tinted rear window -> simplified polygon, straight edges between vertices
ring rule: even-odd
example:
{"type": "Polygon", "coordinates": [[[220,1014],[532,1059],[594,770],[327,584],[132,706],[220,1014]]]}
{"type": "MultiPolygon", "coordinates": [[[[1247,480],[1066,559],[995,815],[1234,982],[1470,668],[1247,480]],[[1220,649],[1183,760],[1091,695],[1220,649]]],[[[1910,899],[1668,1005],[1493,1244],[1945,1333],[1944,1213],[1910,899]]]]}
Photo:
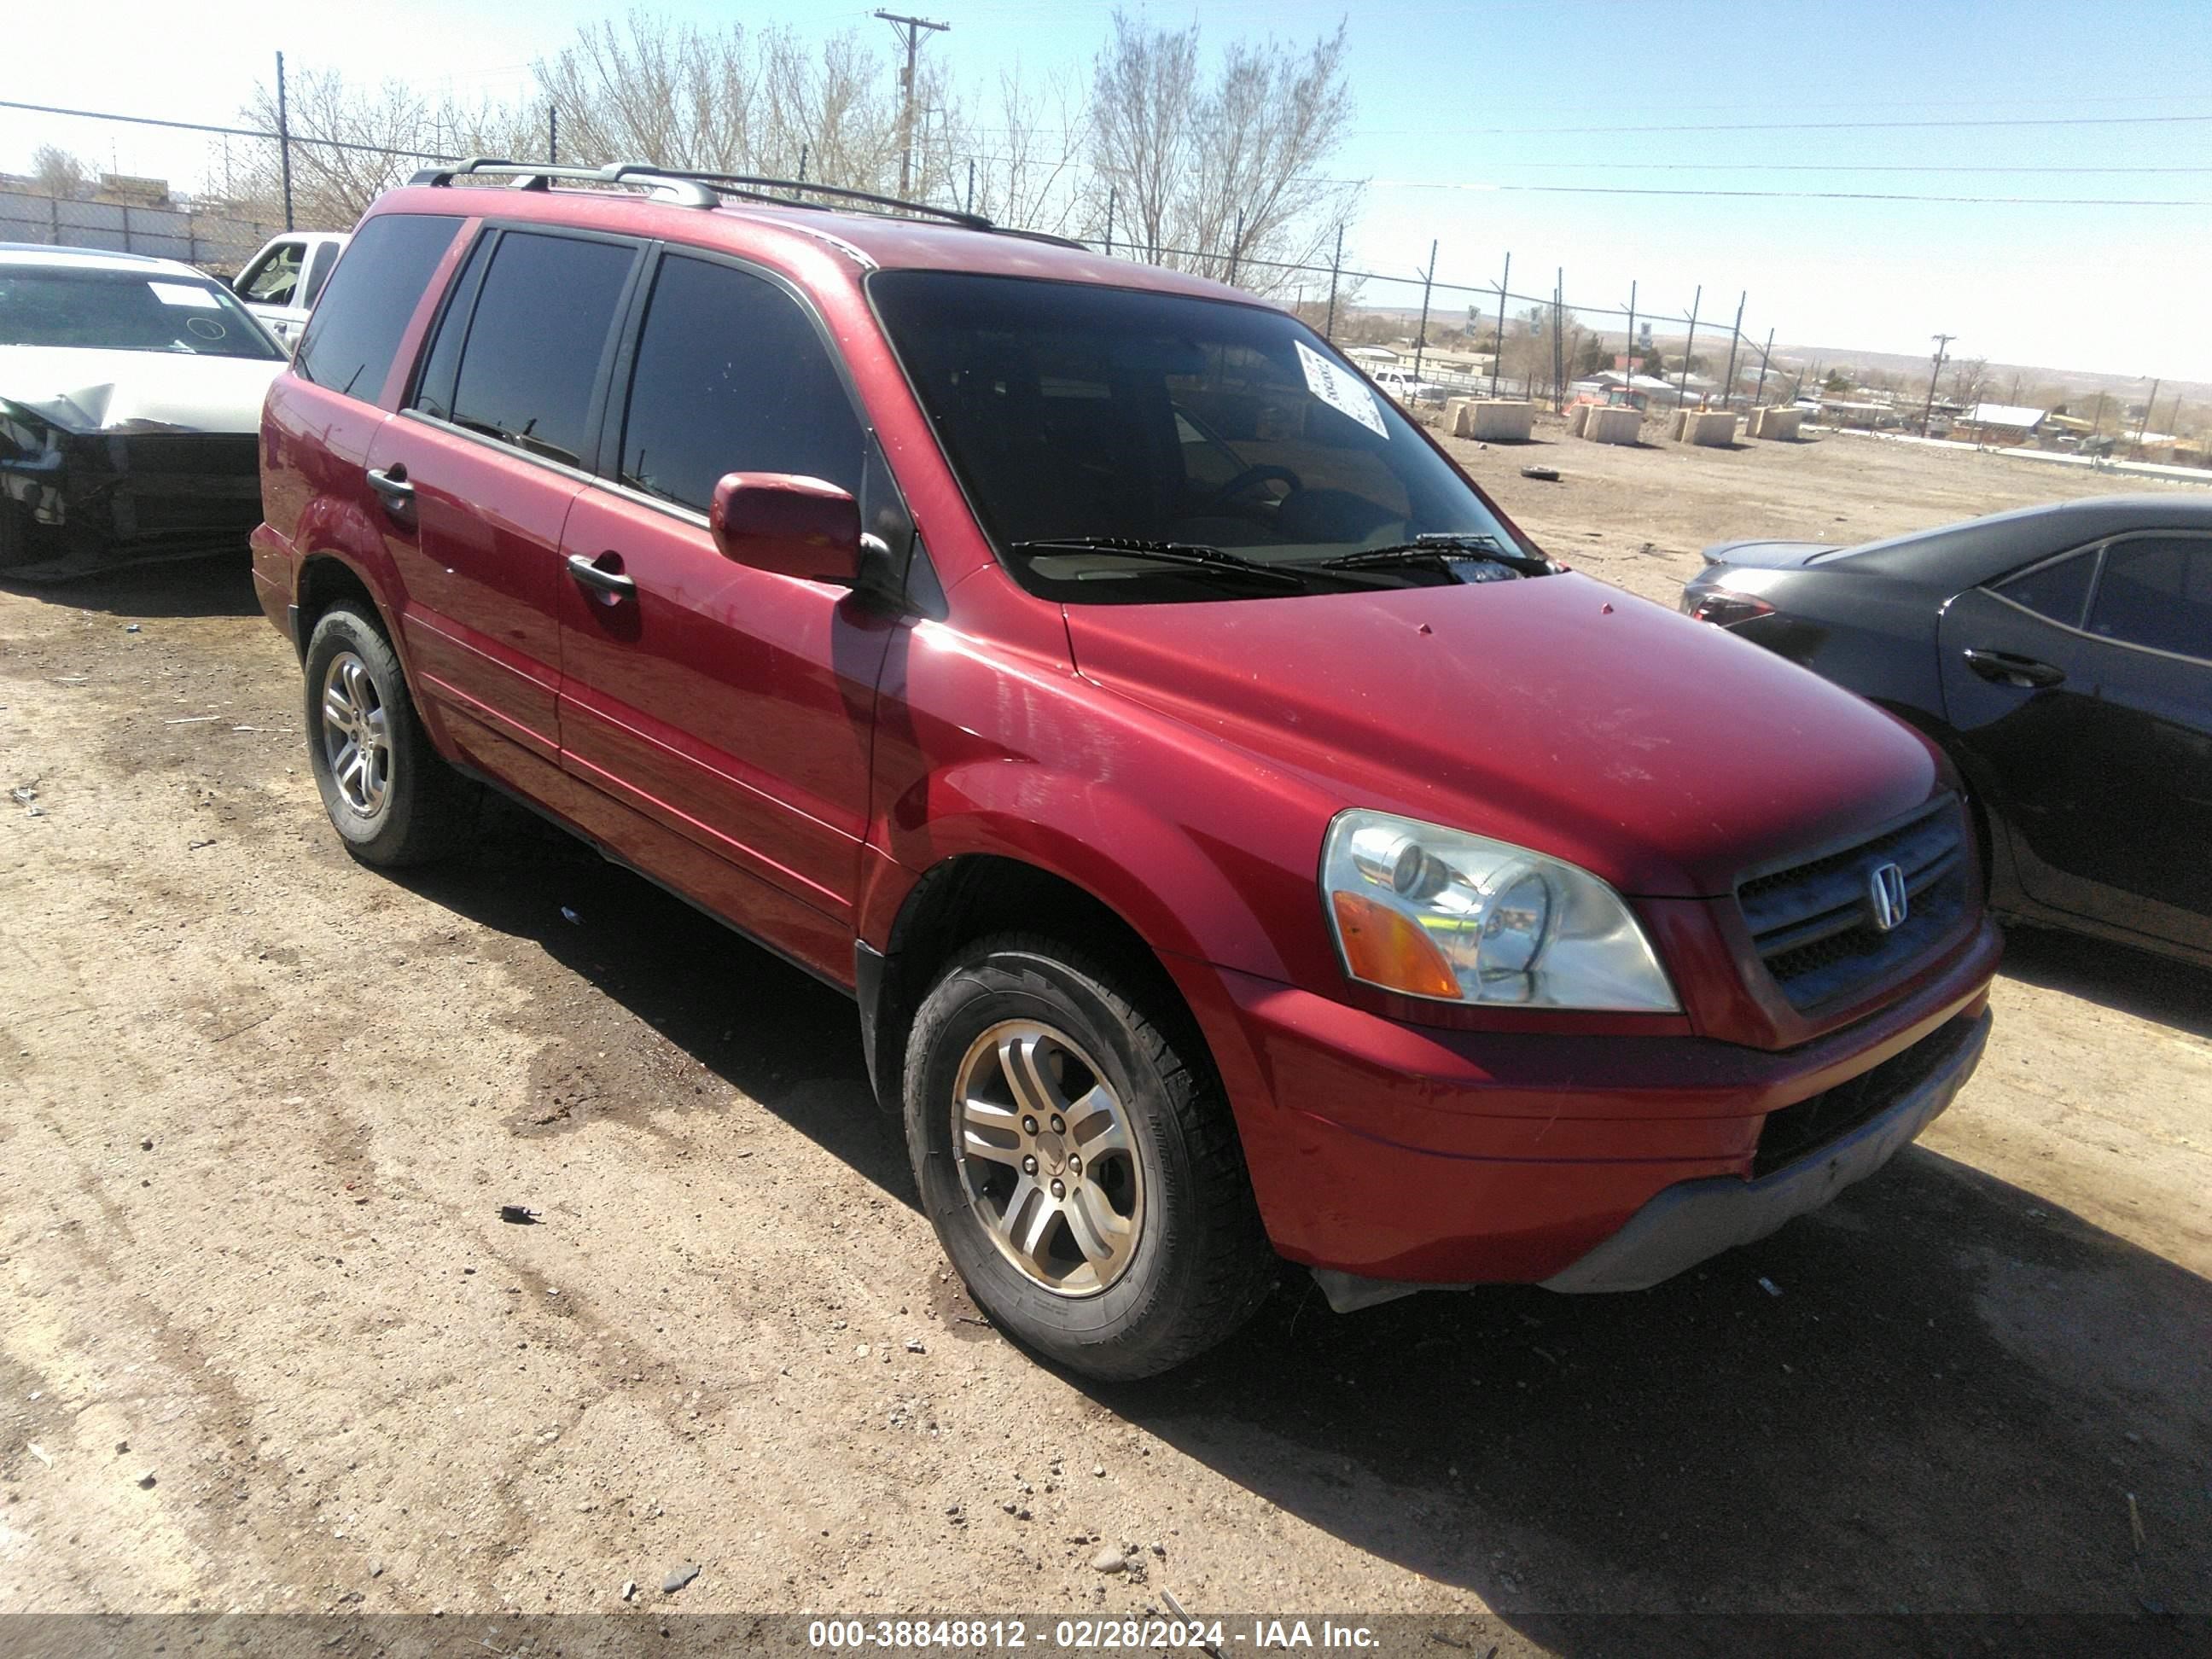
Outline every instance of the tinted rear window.
{"type": "Polygon", "coordinates": [[[371,219],[356,234],[323,294],[295,357],[295,372],[313,382],[373,402],[381,392],[405,329],[441,258],[450,246],[461,221],[454,216],[392,214],[371,219]]]}
{"type": "Polygon", "coordinates": [[[2004,597],[2042,616],[2070,627],[2078,627],[2097,566],[2097,554],[2094,549],[2034,569],[2004,583],[1997,589],[2004,597]]]}
{"type": "Polygon", "coordinates": [[[2212,539],[2180,537],[2143,537],[2113,543],[2106,550],[2090,615],[2087,630],[2101,637],[2192,657],[2212,659],[2212,539]]]}
{"type": "MultiPolygon", "coordinates": [[[[568,465],[583,465],[593,389],[636,252],[634,245],[512,232],[501,239],[485,274],[460,356],[450,419],[455,423],[568,465]]],[[[441,331],[453,328],[460,319],[449,315],[441,331]]]]}

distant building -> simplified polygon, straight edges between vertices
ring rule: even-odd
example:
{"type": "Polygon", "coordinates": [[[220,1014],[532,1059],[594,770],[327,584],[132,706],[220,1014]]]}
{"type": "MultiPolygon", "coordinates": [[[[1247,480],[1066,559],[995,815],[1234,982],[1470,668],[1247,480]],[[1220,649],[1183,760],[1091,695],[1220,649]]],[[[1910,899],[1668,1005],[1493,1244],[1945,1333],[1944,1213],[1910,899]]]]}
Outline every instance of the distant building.
{"type": "Polygon", "coordinates": [[[2036,442],[2047,416],[2045,410],[2039,408],[1983,402],[1966,409],[1953,424],[1953,436],[1986,446],[2016,447],[2036,442]]]}

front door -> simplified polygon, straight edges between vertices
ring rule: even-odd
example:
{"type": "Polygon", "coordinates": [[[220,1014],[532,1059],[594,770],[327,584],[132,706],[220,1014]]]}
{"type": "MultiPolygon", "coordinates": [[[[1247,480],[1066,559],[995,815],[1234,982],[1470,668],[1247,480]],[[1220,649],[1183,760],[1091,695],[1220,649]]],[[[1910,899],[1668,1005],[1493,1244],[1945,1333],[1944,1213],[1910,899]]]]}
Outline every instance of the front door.
{"type": "Polygon", "coordinates": [[[2212,538],[2165,534],[2124,538],[2043,566],[1990,590],[1972,590],[1952,601],[1939,628],[1948,715],[2003,797],[2016,865],[2029,896],[2055,908],[2162,940],[2212,948],[2212,538]]]}
{"type": "Polygon", "coordinates": [[[705,518],[716,480],[733,470],[819,477],[854,492],[878,529],[889,478],[868,463],[872,443],[814,317],[790,291],[764,275],[711,257],[671,252],[659,261],[603,453],[612,483],[585,490],[571,510],[563,539],[562,728],[564,766],[635,812],[644,825],[626,854],[743,926],[832,974],[849,972],[849,922],[866,818],[872,702],[890,622],[839,588],[732,563],[715,550],[705,518]],[[714,860],[721,880],[701,875],[700,855],[714,860]]]}

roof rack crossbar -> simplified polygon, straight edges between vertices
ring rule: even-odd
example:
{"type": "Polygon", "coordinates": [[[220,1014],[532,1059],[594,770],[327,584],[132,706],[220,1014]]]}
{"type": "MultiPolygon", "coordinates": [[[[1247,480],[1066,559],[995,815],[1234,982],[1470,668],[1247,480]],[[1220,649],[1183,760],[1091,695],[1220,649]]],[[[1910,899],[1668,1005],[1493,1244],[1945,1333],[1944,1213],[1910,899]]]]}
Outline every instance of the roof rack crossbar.
{"type": "Polygon", "coordinates": [[[611,185],[633,184],[651,190],[678,205],[711,209],[720,204],[717,192],[685,175],[639,163],[616,163],[596,168],[542,163],[526,163],[486,157],[473,157],[451,165],[418,170],[409,182],[416,185],[449,186],[457,177],[511,178],[520,190],[545,190],[555,179],[611,185]]]}

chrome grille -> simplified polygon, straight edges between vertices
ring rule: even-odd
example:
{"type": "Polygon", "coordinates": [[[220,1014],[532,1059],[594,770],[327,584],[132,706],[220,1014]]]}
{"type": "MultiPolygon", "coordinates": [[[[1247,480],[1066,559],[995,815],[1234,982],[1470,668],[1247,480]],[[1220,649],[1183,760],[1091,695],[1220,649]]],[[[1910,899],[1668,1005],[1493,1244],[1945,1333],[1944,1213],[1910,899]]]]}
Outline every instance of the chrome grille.
{"type": "Polygon", "coordinates": [[[1864,991],[1923,953],[1952,932],[1966,906],[1968,868],[1958,802],[1947,797],[1907,823],[1846,849],[1745,881],[1737,887],[1737,901],[1760,958],[1791,1006],[1802,1012],[1864,991]],[[1875,871],[1893,863],[1902,871],[1909,905],[1905,921],[1886,932],[1876,925],[1869,891],[1875,871]]]}

